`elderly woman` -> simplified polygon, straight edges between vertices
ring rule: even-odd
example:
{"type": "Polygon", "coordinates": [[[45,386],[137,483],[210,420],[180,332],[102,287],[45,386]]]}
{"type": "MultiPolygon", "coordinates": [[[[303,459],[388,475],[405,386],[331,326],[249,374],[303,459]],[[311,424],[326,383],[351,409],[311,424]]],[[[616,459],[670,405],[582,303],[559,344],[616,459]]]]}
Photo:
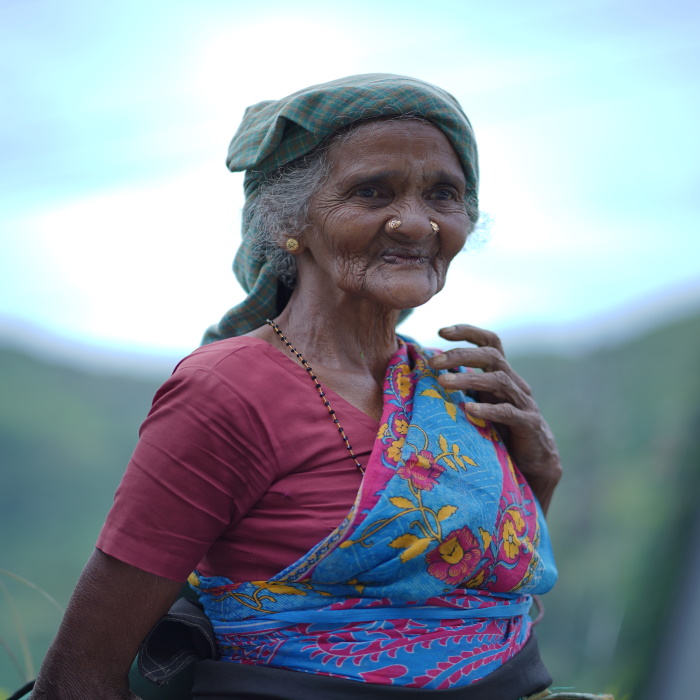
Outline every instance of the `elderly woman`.
{"type": "Polygon", "coordinates": [[[554,441],[524,382],[507,364],[498,337],[468,324],[443,328],[440,336],[460,344],[442,354],[429,351],[395,332],[399,320],[442,290],[451,260],[463,247],[477,220],[477,153],[471,125],[453,96],[436,87],[407,77],[372,74],[338,80],[249,108],[229,148],[228,167],[246,171],[243,242],[233,267],[249,296],[206,334],[205,345],[181,362],[156,396],[112,508],[35,688],[33,698],[133,698],[126,676],[140,643],[177,597],[188,577],[215,632],[216,660],[201,662],[193,697],[346,698],[405,697],[515,700],[542,691],[551,681],[539,658],[528,614],[532,594],[548,592],[557,577],[543,514],[562,471],[554,441]]]}

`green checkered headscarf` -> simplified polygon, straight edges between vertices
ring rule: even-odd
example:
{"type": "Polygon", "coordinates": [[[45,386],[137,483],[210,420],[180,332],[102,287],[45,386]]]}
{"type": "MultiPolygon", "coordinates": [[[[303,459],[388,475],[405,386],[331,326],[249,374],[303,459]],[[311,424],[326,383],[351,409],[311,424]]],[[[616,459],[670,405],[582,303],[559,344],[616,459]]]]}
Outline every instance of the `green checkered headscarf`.
{"type": "MultiPolygon", "coordinates": [[[[468,189],[475,194],[478,188],[478,165],[476,145],[471,125],[456,99],[440,88],[417,79],[391,74],[365,74],[352,76],[306,88],[279,100],[262,102],[247,108],[242,122],[229,147],[227,165],[232,172],[245,171],[244,187],[246,198],[254,197],[260,184],[281,166],[306,154],[335,132],[357,121],[396,115],[413,115],[427,119],[442,131],[450,141],[463,165],[468,189]]],[[[286,302],[278,292],[279,281],[269,262],[259,259],[253,249],[252,237],[244,225],[241,245],[235,257],[233,267],[236,277],[248,295],[245,300],[227,312],[218,324],[209,328],[203,339],[203,344],[244,334],[264,324],[265,319],[278,315],[286,302]]]]}

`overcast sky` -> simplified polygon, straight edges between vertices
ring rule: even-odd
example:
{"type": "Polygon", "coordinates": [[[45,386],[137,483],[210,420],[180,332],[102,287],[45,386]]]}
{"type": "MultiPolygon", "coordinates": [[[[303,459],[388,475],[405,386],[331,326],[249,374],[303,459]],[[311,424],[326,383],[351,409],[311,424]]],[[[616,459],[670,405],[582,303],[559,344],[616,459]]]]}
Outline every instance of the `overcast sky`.
{"type": "Polygon", "coordinates": [[[700,275],[700,118],[700,7],[695,1],[499,0],[305,2],[165,1],[98,3],[79,0],[0,0],[0,320],[28,322],[63,336],[115,348],[182,354],[198,344],[202,331],[242,296],[229,267],[239,238],[242,178],[224,169],[225,151],[247,104],[283,96],[302,87],[353,73],[390,72],[411,75],[443,86],[460,100],[475,127],[482,165],[481,204],[494,220],[489,243],[457,257],[445,290],[404,325],[406,332],[429,341],[439,326],[464,321],[501,330],[545,324],[566,325],[697,285],[700,275]]]}

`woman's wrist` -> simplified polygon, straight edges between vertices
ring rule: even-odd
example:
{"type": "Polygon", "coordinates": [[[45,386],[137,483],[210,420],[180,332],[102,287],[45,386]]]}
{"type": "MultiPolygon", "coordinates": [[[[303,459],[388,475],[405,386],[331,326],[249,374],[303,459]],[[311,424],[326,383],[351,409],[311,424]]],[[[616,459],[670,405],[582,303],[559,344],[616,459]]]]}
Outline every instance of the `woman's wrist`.
{"type": "Polygon", "coordinates": [[[561,464],[558,457],[552,459],[550,463],[543,465],[539,473],[535,475],[526,473],[524,475],[531,489],[537,498],[542,510],[546,514],[555,489],[559,482],[563,474],[561,464]]]}

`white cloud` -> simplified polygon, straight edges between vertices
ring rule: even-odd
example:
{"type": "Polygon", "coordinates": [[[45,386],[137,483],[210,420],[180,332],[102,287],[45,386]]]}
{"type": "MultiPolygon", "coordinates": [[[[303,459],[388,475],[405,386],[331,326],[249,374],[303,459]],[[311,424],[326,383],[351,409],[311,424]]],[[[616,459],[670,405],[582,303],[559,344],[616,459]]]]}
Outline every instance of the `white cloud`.
{"type": "MultiPolygon", "coordinates": [[[[229,269],[239,239],[240,177],[217,178],[207,169],[135,189],[127,188],[76,201],[15,223],[12,231],[22,239],[32,261],[29,274],[19,275],[14,281],[13,297],[23,299],[28,311],[53,327],[81,336],[92,336],[99,340],[121,339],[129,343],[166,347],[196,345],[205,326],[216,321],[224,310],[242,297],[229,269]]],[[[6,312],[12,312],[15,306],[10,298],[6,312]]]]}

